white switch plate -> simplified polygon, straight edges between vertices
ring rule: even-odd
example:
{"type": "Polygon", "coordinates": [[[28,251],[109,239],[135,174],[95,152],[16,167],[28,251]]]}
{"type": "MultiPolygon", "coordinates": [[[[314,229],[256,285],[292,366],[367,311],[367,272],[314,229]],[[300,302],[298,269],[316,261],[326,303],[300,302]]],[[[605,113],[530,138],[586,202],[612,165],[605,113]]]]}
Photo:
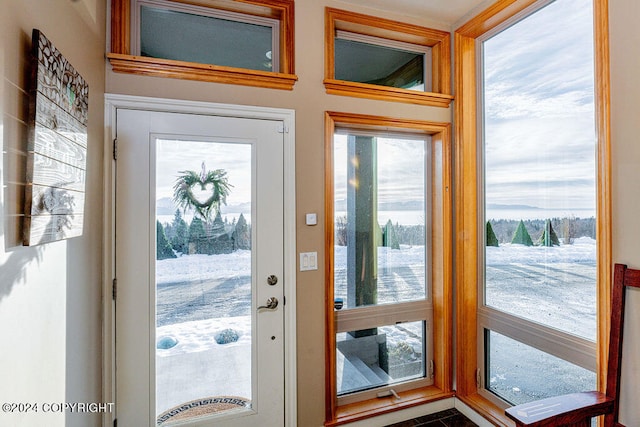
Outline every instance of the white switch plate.
{"type": "Polygon", "coordinates": [[[306,225],[317,225],[317,214],[315,213],[307,213],[306,216],[306,225]]]}
{"type": "Polygon", "coordinates": [[[304,253],[300,253],[300,271],[305,271],[316,270],[318,269],[317,258],[317,252],[308,252],[304,253]]]}

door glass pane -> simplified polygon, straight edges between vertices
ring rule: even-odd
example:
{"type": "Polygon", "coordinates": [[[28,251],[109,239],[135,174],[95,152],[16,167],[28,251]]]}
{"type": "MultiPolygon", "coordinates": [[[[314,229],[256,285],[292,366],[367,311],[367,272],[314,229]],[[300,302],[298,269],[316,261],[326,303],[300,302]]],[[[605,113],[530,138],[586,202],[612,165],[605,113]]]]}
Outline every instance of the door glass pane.
{"type": "Polygon", "coordinates": [[[252,390],[252,310],[252,258],[251,217],[252,147],[248,144],[239,144],[158,139],[156,143],[156,248],[156,411],[159,425],[169,425],[189,418],[251,408],[252,390]]]}
{"type": "Polygon", "coordinates": [[[596,338],[596,143],[594,117],[593,32],[592,3],[579,0],[557,0],[483,43],[484,134],[486,250],[485,305],[592,340],[596,338]]]}
{"type": "Polygon", "coordinates": [[[273,26],[260,25],[160,8],[140,6],[140,56],[168,59],[265,71],[274,71],[272,62],[273,36],[273,26]]]}
{"type": "Polygon", "coordinates": [[[334,43],[335,59],[335,78],[341,80],[421,91],[425,91],[425,53],[419,53],[363,42],[336,38],[334,43]]]}
{"type": "Polygon", "coordinates": [[[426,298],[427,284],[426,262],[428,254],[425,224],[426,216],[426,155],[425,140],[375,137],[337,134],[334,139],[334,197],[335,227],[334,270],[336,307],[348,309],[358,307],[412,301],[426,298]]]}
{"type": "Polygon", "coordinates": [[[411,322],[402,324],[336,334],[336,345],[337,387],[339,396],[354,392],[424,377],[425,373],[425,332],[424,322],[411,322]]]}
{"type": "Polygon", "coordinates": [[[559,395],[596,389],[596,374],[588,370],[492,331],[486,331],[485,340],[487,367],[487,383],[485,387],[508,402],[515,405],[559,395]]]}

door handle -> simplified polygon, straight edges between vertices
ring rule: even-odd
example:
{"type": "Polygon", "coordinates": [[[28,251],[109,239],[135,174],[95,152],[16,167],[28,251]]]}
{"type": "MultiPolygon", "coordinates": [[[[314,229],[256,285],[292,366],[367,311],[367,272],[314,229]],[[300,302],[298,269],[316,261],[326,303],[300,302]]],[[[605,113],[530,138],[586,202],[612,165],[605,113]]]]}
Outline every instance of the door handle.
{"type": "Polygon", "coordinates": [[[257,310],[265,309],[274,310],[278,305],[278,299],[275,297],[271,297],[267,299],[266,305],[258,306],[257,310]]]}

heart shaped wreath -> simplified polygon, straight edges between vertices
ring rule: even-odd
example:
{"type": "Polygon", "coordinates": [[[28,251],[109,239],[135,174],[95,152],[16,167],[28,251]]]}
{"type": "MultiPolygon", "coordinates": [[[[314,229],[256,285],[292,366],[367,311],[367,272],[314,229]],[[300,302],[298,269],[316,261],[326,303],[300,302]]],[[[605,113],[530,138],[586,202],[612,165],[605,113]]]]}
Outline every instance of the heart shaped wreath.
{"type": "Polygon", "coordinates": [[[221,203],[226,205],[226,198],[232,185],[228,183],[227,172],[222,169],[207,171],[203,161],[200,174],[193,171],[179,171],[180,175],[176,180],[174,187],[174,202],[185,211],[192,209],[205,221],[216,214],[219,210],[221,203]],[[205,200],[201,200],[194,194],[193,190],[197,185],[202,192],[211,192],[205,200]]]}

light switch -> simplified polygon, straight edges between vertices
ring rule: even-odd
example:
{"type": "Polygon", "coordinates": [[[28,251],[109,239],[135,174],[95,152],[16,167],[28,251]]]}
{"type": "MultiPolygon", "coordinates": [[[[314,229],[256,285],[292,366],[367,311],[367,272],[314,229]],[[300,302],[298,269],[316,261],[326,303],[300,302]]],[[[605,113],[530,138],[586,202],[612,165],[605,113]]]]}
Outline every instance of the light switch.
{"type": "Polygon", "coordinates": [[[317,214],[315,213],[307,213],[306,216],[306,225],[316,225],[317,223],[317,214]]]}
{"type": "Polygon", "coordinates": [[[300,271],[318,270],[317,252],[307,252],[305,253],[300,253],[300,271]]]}

